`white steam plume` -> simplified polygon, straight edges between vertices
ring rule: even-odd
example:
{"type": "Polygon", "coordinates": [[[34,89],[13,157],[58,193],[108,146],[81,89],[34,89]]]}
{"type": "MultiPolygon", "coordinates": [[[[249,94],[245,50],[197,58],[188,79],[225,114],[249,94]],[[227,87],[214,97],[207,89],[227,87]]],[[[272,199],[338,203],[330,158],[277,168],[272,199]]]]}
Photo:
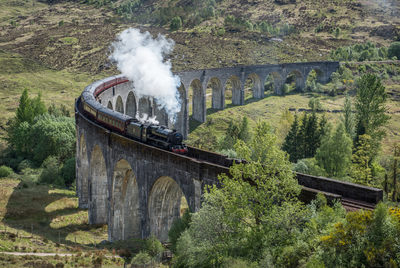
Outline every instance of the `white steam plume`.
{"type": "Polygon", "coordinates": [[[159,122],[160,121],[156,120],[156,116],[149,117],[149,115],[145,113],[143,113],[142,116],[138,115],[137,116],[136,118],[142,123],[146,123],[157,124],[158,126],[159,122]]]}
{"type": "Polygon", "coordinates": [[[116,62],[118,70],[132,82],[135,88],[135,92],[139,98],[146,96],[152,96],[156,101],[159,109],[165,109],[170,121],[174,122],[177,114],[181,109],[178,88],[180,84],[180,78],[172,74],[170,61],[165,61],[163,57],[173,51],[174,41],[160,34],[154,40],[149,32],[142,33],[137,29],[129,28],[118,35],[117,40],[112,44],[113,52],[110,59],[116,62]]]}

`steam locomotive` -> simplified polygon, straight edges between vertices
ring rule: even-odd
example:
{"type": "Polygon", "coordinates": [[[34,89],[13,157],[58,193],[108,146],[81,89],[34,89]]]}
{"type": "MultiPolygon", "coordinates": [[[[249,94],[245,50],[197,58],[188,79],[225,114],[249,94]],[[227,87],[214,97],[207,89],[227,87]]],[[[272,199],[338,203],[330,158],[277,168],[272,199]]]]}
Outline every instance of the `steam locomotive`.
{"type": "Polygon", "coordinates": [[[101,124],[121,134],[151,145],[174,152],[174,153],[185,154],[188,152],[187,146],[183,142],[183,135],[175,130],[168,129],[166,126],[162,126],[149,123],[143,123],[133,117],[119,113],[104,107],[98,102],[93,100],[93,95],[84,91],[80,100],[80,104],[84,114],[101,124]]]}

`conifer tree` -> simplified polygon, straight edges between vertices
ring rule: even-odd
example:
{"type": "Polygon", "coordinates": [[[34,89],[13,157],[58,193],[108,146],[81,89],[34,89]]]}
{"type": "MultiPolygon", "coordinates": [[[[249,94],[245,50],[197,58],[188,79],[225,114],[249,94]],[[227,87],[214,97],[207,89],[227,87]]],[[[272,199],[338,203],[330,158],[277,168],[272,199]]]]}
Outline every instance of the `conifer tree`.
{"type": "Polygon", "coordinates": [[[299,144],[300,146],[299,139],[299,125],[298,118],[297,114],[295,114],[294,119],[294,121],[287,135],[283,144],[282,149],[289,154],[289,160],[292,162],[296,162],[299,158],[298,151],[299,153],[299,144]]]}
{"type": "Polygon", "coordinates": [[[32,102],[28,95],[28,90],[26,89],[25,88],[20,98],[19,105],[16,112],[15,124],[18,125],[23,122],[25,122],[32,123],[33,119],[32,117],[33,113],[31,104],[32,102]]]}

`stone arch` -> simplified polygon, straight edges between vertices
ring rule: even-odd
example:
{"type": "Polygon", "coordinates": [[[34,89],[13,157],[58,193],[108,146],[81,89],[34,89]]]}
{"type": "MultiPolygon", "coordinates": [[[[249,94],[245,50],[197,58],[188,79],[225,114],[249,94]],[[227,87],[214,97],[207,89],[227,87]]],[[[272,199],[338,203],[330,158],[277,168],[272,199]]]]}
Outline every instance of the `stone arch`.
{"type": "Polygon", "coordinates": [[[219,78],[214,77],[210,79],[207,85],[207,88],[209,88],[209,86],[212,90],[211,95],[212,93],[211,106],[214,109],[224,109],[224,94],[222,84],[219,78]]]}
{"type": "Polygon", "coordinates": [[[113,110],[113,106],[111,101],[108,101],[107,108],[113,110]]]}
{"type": "Polygon", "coordinates": [[[270,90],[268,84],[271,83],[272,89],[276,95],[282,95],[282,89],[284,82],[282,76],[277,72],[272,72],[268,74],[264,82],[264,89],[266,90],[270,90]]]}
{"type": "Polygon", "coordinates": [[[225,99],[229,98],[229,93],[227,97],[226,89],[227,90],[231,90],[232,94],[232,104],[235,105],[241,105],[242,103],[241,84],[240,79],[236,76],[231,76],[226,82],[224,86],[225,99]]]}
{"type": "Polygon", "coordinates": [[[123,115],[124,111],[124,107],[123,103],[122,98],[119,94],[116,101],[115,109],[116,111],[122,113],[123,115]]]}
{"type": "Polygon", "coordinates": [[[312,91],[317,90],[317,83],[323,83],[324,81],[324,73],[318,68],[313,68],[315,69],[311,69],[305,76],[306,77],[305,82],[305,90],[308,91],[312,91]]]}
{"type": "Polygon", "coordinates": [[[202,85],[199,79],[196,79],[191,82],[189,89],[189,100],[191,97],[192,101],[189,105],[189,111],[191,111],[192,117],[195,120],[200,122],[204,122],[205,120],[206,110],[205,97],[203,93],[202,85]]]}
{"type": "Polygon", "coordinates": [[[256,73],[252,73],[247,76],[247,80],[250,80],[251,82],[252,87],[251,87],[253,98],[255,98],[260,99],[264,97],[264,92],[260,77],[256,73]]]}
{"type": "Polygon", "coordinates": [[[135,118],[136,116],[137,111],[136,100],[134,93],[131,91],[130,91],[127,98],[126,103],[126,108],[125,110],[126,114],[135,118]]]}
{"type": "Polygon", "coordinates": [[[82,133],[80,137],[79,144],[79,159],[77,173],[77,183],[79,202],[79,207],[82,208],[88,208],[89,194],[89,165],[87,153],[86,140],[84,134],[82,133]]]}
{"type": "Polygon", "coordinates": [[[156,120],[158,121],[160,125],[163,125],[168,126],[168,116],[164,108],[160,108],[156,101],[155,100],[154,111],[154,115],[156,116],[156,120]]]}
{"type": "Polygon", "coordinates": [[[112,226],[110,231],[112,241],[123,240],[134,238],[141,238],[141,222],[139,200],[139,192],[136,177],[129,163],[126,160],[122,159],[115,164],[113,175],[112,189],[112,214],[111,222],[112,226]]]}
{"type": "MultiPolygon", "coordinates": [[[[298,70],[293,70],[289,72],[286,77],[285,84],[288,84],[287,88],[288,87],[293,89],[288,91],[301,91],[304,89],[305,83],[304,79],[300,71],[298,70]]],[[[284,93],[289,93],[287,92],[286,92],[284,93]]]]}
{"type": "Polygon", "coordinates": [[[93,150],[91,154],[90,163],[90,176],[91,176],[89,184],[89,223],[94,224],[103,224],[107,223],[107,184],[107,172],[105,160],[102,151],[98,145],[96,145],[93,150]]]}
{"type": "Polygon", "coordinates": [[[149,98],[147,97],[141,97],[139,101],[139,106],[138,113],[140,117],[143,117],[146,113],[148,117],[152,116],[152,111],[151,102],[149,98]]]}
{"type": "Polygon", "coordinates": [[[181,189],[175,180],[170,177],[164,176],[157,179],[152,188],[149,195],[148,208],[149,217],[150,223],[150,234],[156,236],[160,241],[164,242],[168,241],[168,232],[172,225],[173,221],[181,216],[181,208],[182,200],[186,200],[183,193],[181,189]]]}

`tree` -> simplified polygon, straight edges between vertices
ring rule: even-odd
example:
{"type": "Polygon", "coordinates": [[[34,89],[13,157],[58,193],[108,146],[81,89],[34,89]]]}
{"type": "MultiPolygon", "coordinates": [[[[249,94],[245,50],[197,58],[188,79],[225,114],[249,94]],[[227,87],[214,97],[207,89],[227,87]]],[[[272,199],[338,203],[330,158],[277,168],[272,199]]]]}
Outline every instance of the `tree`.
{"type": "Polygon", "coordinates": [[[41,98],[40,92],[37,97],[31,100],[28,95],[28,90],[24,89],[23,93],[21,95],[19,105],[16,111],[15,117],[12,121],[10,126],[8,130],[7,129],[8,135],[7,140],[9,144],[16,152],[20,156],[26,157],[29,152],[29,148],[31,143],[28,136],[29,136],[30,127],[33,122],[35,117],[46,113],[46,108],[41,98]]]}
{"type": "Polygon", "coordinates": [[[289,244],[295,235],[291,230],[299,224],[299,212],[301,208],[298,202],[297,197],[300,192],[300,188],[295,179],[286,155],[276,144],[276,137],[269,126],[265,123],[258,123],[252,140],[247,144],[239,139],[235,147],[239,156],[248,162],[233,165],[230,169],[230,176],[223,174],[218,178],[222,181],[219,188],[215,185],[209,188],[209,192],[204,194],[204,200],[201,210],[192,216],[192,222],[188,230],[184,232],[178,242],[177,251],[183,266],[190,267],[209,267],[221,265],[226,257],[238,257],[254,261],[261,258],[265,247],[272,252],[274,259],[278,257],[283,246],[289,244]]]}
{"type": "Polygon", "coordinates": [[[326,135],[323,139],[320,147],[317,151],[316,156],[317,164],[321,167],[326,171],[329,176],[338,177],[343,177],[346,173],[351,164],[352,148],[352,141],[348,136],[342,123],[340,123],[337,127],[333,135],[326,135]]]}
{"type": "Polygon", "coordinates": [[[15,124],[18,125],[23,122],[25,122],[32,123],[33,119],[33,111],[31,103],[33,103],[32,102],[28,95],[28,90],[26,89],[25,88],[20,98],[19,106],[18,107],[16,113],[15,124]]]}
{"type": "MultiPolygon", "coordinates": [[[[387,110],[385,104],[387,99],[387,95],[384,87],[381,82],[380,78],[373,74],[364,74],[358,81],[357,93],[355,102],[356,116],[356,141],[358,141],[359,136],[366,134],[371,136],[373,142],[372,146],[376,153],[378,149],[381,141],[385,133],[381,127],[385,125],[391,117],[386,114],[387,110]]],[[[375,157],[373,153],[372,157],[375,157]]]]}
{"type": "Polygon", "coordinates": [[[346,96],[346,98],[344,104],[344,116],[340,118],[345,127],[347,133],[353,140],[355,136],[355,118],[352,109],[352,105],[351,100],[349,96],[346,96]]]}
{"type": "Polygon", "coordinates": [[[366,134],[359,136],[358,143],[356,147],[356,150],[352,156],[352,160],[351,175],[355,182],[366,185],[371,185],[372,179],[372,173],[370,164],[370,160],[373,156],[374,151],[371,144],[372,144],[371,136],[366,134]]]}
{"type": "Polygon", "coordinates": [[[29,138],[32,153],[31,157],[37,164],[41,164],[45,159],[52,155],[58,158],[61,162],[74,156],[75,144],[75,123],[73,118],[63,117],[56,117],[49,115],[44,115],[37,117],[35,122],[31,127],[29,138]]]}
{"type": "Polygon", "coordinates": [[[246,142],[250,140],[251,136],[247,117],[243,117],[241,122],[240,124],[236,123],[231,120],[229,123],[226,133],[226,134],[221,141],[220,139],[219,146],[220,151],[225,150],[233,149],[234,146],[238,139],[242,140],[246,142]]]}
{"type": "Polygon", "coordinates": [[[300,143],[299,136],[299,126],[298,117],[295,113],[294,120],[288,133],[282,146],[282,149],[289,154],[289,159],[291,162],[295,162],[299,159],[301,158],[299,154],[299,147],[300,143]]]}

